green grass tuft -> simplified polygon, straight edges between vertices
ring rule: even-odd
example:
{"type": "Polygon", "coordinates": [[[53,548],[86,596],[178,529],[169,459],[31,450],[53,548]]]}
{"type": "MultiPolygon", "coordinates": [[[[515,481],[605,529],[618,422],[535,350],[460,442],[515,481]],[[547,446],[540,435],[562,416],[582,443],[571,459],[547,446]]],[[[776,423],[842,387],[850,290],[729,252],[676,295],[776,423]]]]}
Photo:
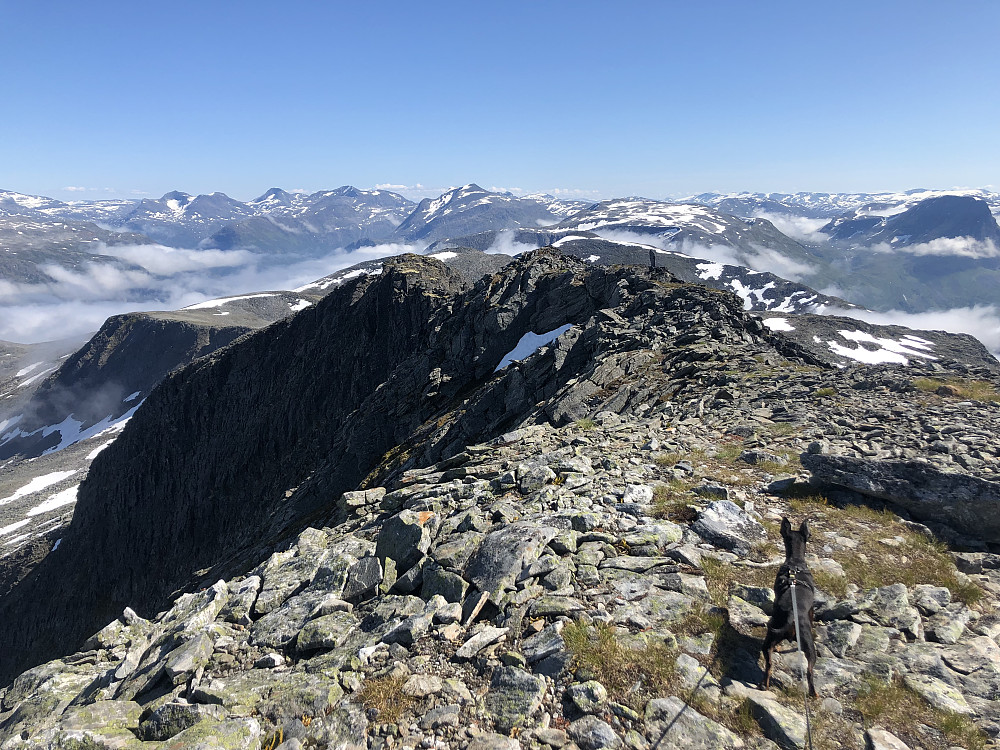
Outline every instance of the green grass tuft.
{"type": "Polygon", "coordinates": [[[940,388],[950,392],[940,394],[964,399],[980,401],[1000,401],[1000,392],[994,384],[984,380],[969,380],[961,378],[953,377],[944,379],[932,378],[918,378],[913,380],[913,386],[919,390],[930,393],[937,393],[940,388]]]}
{"type": "Polygon", "coordinates": [[[661,643],[648,643],[641,648],[633,649],[624,644],[612,626],[601,623],[591,626],[576,621],[563,628],[562,637],[571,656],[573,668],[584,672],[603,685],[612,699],[639,711],[651,697],[670,694],[676,670],[676,651],[661,643]]]}
{"type": "Polygon", "coordinates": [[[686,480],[673,480],[668,483],[654,485],[652,516],[674,522],[691,523],[698,513],[688,505],[696,499],[689,492],[697,483],[686,480]]]}
{"type": "Polygon", "coordinates": [[[367,709],[375,709],[377,713],[376,721],[381,724],[390,724],[397,723],[402,714],[414,703],[414,698],[403,693],[402,689],[406,681],[406,677],[398,676],[385,676],[366,679],[354,699],[367,709]]]}
{"type": "Polygon", "coordinates": [[[947,747],[957,745],[970,750],[983,750],[986,746],[986,735],[965,716],[932,707],[918,694],[897,680],[887,683],[867,677],[858,692],[854,708],[860,713],[866,726],[882,725],[912,747],[926,747],[930,750],[943,750],[947,747]],[[944,741],[929,747],[927,734],[915,731],[920,724],[936,728],[944,737],[944,741]]]}

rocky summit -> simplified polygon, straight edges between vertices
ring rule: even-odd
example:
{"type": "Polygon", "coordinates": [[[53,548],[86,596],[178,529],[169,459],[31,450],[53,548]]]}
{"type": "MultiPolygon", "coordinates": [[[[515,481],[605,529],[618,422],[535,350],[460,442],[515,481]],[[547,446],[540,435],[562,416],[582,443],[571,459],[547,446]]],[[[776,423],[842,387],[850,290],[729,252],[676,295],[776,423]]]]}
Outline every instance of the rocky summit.
{"type": "Polygon", "coordinates": [[[157,385],[116,441],[95,458],[64,540],[1,601],[0,748],[420,748],[444,750],[723,748],[986,748],[1000,739],[1000,526],[1000,375],[987,356],[884,366],[844,365],[763,324],[735,295],[679,281],[664,269],[598,266],[542,249],[471,285],[433,259],[406,256],[387,263],[381,276],[352,279],[315,305],[197,361],[157,385]],[[787,643],[776,656],[770,691],[761,691],[763,630],[775,603],[771,586],[782,559],[781,518],[811,524],[807,559],[815,579],[816,699],[804,702],[803,661],[787,643]]]}

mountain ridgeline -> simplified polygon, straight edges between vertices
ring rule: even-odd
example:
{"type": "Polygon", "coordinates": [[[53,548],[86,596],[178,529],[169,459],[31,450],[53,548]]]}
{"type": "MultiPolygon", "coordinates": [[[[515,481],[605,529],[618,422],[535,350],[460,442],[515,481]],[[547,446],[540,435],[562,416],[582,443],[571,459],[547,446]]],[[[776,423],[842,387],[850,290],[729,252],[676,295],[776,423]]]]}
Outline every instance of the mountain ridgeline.
{"type": "MultiPolygon", "coordinates": [[[[119,438],[96,458],[81,489],[73,521],[61,545],[0,604],[6,623],[0,648],[19,657],[3,662],[3,679],[78,642],[128,605],[151,613],[166,603],[169,595],[206,575],[249,560],[258,548],[300,528],[306,519],[328,512],[340,493],[355,488],[389,451],[403,445],[424,422],[439,418],[458,397],[488,380],[501,359],[528,331],[547,332],[566,324],[584,324],[601,309],[616,308],[633,295],[667,293],[661,284],[674,282],[668,272],[633,268],[589,268],[581,261],[541,251],[468,289],[466,281],[436,260],[406,255],[387,263],[382,276],[354,278],[313,307],[167,377],[147,399],[119,438]]],[[[559,385],[550,377],[528,383],[514,368],[500,376],[506,386],[478,404],[453,430],[465,440],[487,438],[514,423],[559,385]]],[[[767,337],[768,332],[757,320],[744,315],[734,297],[731,311],[748,330],[767,337]]],[[[572,377],[575,367],[562,367],[562,380],[572,377]]],[[[587,358],[575,348],[569,364],[587,358]]]]}

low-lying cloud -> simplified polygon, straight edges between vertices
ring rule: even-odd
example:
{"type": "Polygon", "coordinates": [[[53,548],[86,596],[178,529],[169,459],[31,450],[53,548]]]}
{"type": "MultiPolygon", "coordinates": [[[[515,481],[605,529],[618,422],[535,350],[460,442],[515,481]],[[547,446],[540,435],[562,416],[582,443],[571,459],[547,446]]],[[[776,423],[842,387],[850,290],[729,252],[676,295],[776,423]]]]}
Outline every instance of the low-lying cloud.
{"type": "Polygon", "coordinates": [[[871,246],[871,251],[886,253],[905,253],[920,256],[952,256],[976,259],[982,259],[1000,257],[1000,248],[991,240],[982,241],[968,236],[951,238],[937,238],[928,242],[910,245],[894,246],[887,243],[879,243],[871,246]]]}
{"type": "Polygon", "coordinates": [[[245,250],[221,250],[215,249],[197,250],[145,244],[145,245],[100,246],[94,253],[101,255],[116,257],[142,267],[153,274],[166,276],[189,271],[244,266],[254,261],[255,255],[245,250]]]}
{"type": "Polygon", "coordinates": [[[490,247],[485,250],[486,253],[495,254],[502,254],[513,256],[536,249],[539,245],[536,243],[523,243],[515,241],[515,232],[512,230],[502,230],[497,233],[496,237],[490,247]]]}
{"type": "Polygon", "coordinates": [[[683,242],[679,249],[685,254],[715,262],[746,267],[756,271],[769,272],[791,281],[800,281],[814,273],[815,269],[810,265],[788,257],[776,250],[756,245],[752,252],[722,245],[714,245],[708,246],[691,242],[683,242]]]}
{"type": "Polygon", "coordinates": [[[818,219],[761,212],[754,213],[755,218],[761,218],[771,222],[780,232],[795,240],[818,243],[828,241],[830,237],[819,230],[830,221],[824,218],[818,219]]]}
{"type": "Polygon", "coordinates": [[[323,257],[299,259],[283,263],[242,250],[231,251],[178,249],[152,245],[102,248],[106,253],[113,252],[125,263],[121,265],[96,260],[75,268],[50,265],[41,268],[49,280],[36,283],[17,283],[0,280],[0,340],[29,343],[84,336],[97,330],[109,316],[141,310],[174,310],[209,299],[261,291],[296,289],[343,268],[366,261],[407,252],[422,252],[424,245],[391,243],[351,251],[337,250],[323,257]]]}

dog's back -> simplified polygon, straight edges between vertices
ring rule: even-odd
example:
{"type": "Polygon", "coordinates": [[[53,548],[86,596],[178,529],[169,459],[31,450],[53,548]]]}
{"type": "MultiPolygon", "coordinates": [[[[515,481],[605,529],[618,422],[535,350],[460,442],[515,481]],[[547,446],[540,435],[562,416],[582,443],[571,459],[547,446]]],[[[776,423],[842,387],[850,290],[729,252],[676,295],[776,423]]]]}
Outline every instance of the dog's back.
{"type": "Polygon", "coordinates": [[[814,609],[814,590],[815,586],[813,577],[803,558],[802,560],[788,560],[779,568],[774,585],[775,597],[775,611],[781,610],[790,614],[797,610],[801,614],[814,609]],[[793,609],[792,595],[793,581],[795,585],[795,604],[793,609]]]}

